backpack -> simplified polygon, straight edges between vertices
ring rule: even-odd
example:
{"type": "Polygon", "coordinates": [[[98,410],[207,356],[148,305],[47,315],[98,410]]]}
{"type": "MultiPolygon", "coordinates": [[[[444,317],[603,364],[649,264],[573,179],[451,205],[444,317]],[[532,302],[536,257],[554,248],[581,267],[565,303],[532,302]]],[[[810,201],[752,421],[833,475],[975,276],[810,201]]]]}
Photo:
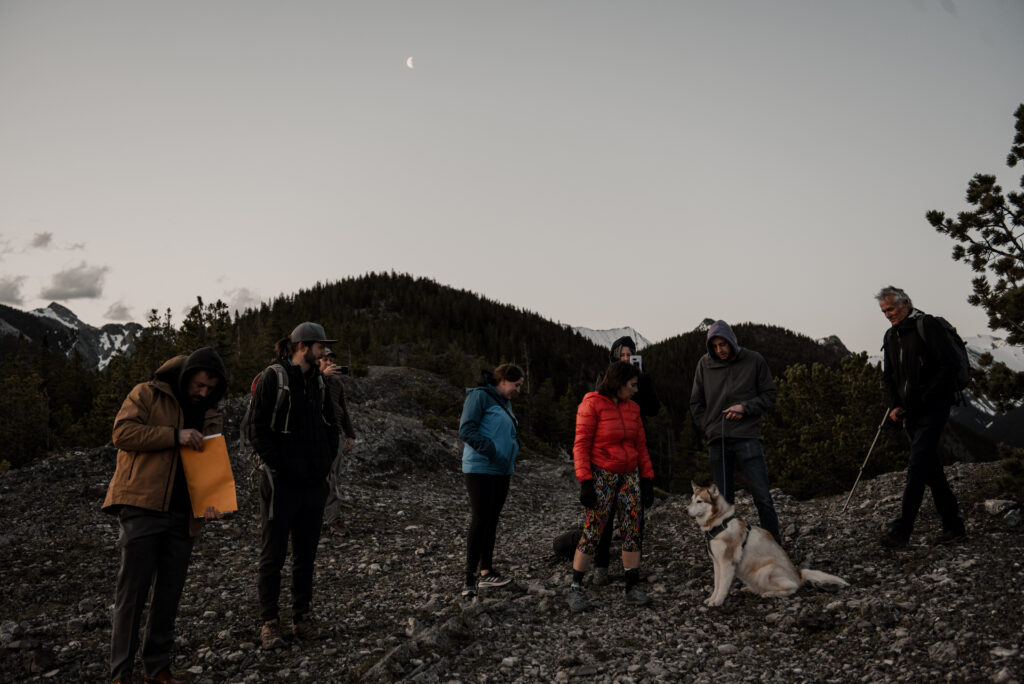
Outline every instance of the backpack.
{"type": "MultiPolygon", "coordinates": [[[[276,372],[277,380],[277,394],[273,411],[271,415],[271,426],[276,425],[279,412],[282,406],[287,402],[285,425],[282,432],[287,433],[289,429],[287,423],[290,412],[290,389],[286,371],[280,363],[273,363],[262,372],[254,377],[250,387],[250,393],[246,409],[240,424],[240,447],[251,449],[255,434],[254,415],[254,399],[257,387],[266,375],[272,371],[276,372]]],[[[256,451],[252,449],[254,469],[259,470],[263,469],[262,461],[256,451]]]]}
{"type": "MultiPolygon", "coordinates": [[[[955,327],[944,318],[940,316],[930,316],[939,323],[953,349],[955,350],[958,363],[957,373],[955,377],[956,391],[961,392],[967,388],[970,378],[970,361],[965,341],[959,335],[955,327]]],[[[922,340],[927,344],[928,340],[925,333],[924,316],[917,318],[916,325],[917,331],[922,340]]]]}
{"type": "MultiPolygon", "coordinates": [[[[281,409],[286,402],[284,424],[278,432],[285,434],[289,433],[289,424],[291,404],[291,394],[286,370],[280,362],[274,362],[261,373],[254,377],[250,387],[250,394],[244,415],[240,424],[240,449],[250,449],[253,466],[253,472],[250,479],[252,482],[257,476],[257,472],[263,472],[271,491],[268,512],[268,520],[274,520],[274,472],[263,461],[259,454],[252,446],[252,441],[255,435],[254,404],[255,393],[261,382],[271,371],[277,374],[277,392],[270,422],[271,429],[275,429],[281,409]]],[[[323,402],[325,394],[325,384],[322,375],[317,373],[321,402],[323,402]]]]}
{"type": "MultiPolygon", "coordinates": [[[[289,426],[291,403],[291,397],[289,383],[286,370],[281,363],[274,362],[261,373],[254,377],[250,387],[250,394],[245,412],[240,424],[240,447],[251,449],[255,435],[254,402],[255,392],[265,377],[272,371],[276,373],[277,383],[277,392],[270,422],[271,428],[282,434],[290,433],[289,426]],[[279,430],[274,427],[278,425],[278,419],[283,406],[284,408],[284,424],[279,430]]],[[[255,470],[264,470],[264,464],[256,451],[252,448],[252,457],[255,470]]],[[[323,375],[317,374],[321,402],[325,400],[326,389],[323,375]]]]}

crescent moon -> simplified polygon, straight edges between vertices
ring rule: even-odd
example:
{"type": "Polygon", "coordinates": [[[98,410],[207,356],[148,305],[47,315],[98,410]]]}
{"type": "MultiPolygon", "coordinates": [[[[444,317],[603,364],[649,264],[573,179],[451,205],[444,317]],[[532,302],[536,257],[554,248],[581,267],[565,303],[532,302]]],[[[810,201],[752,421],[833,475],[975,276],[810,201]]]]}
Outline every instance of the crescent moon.
{"type": "Polygon", "coordinates": [[[413,69],[414,67],[413,61],[413,57],[411,56],[407,58],[406,64],[409,69],[413,69]]]}

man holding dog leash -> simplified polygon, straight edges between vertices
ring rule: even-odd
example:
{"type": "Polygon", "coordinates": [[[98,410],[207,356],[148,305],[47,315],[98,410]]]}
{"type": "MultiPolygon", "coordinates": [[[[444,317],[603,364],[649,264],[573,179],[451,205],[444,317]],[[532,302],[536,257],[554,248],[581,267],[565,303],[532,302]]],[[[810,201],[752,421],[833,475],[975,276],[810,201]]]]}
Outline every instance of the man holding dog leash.
{"type": "Polygon", "coordinates": [[[910,442],[910,455],[900,517],[891,523],[890,529],[880,540],[883,546],[894,548],[907,546],[921,504],[926,486],[931,489],[937,510],[942,520],[943,532],[935,539],[935,543],[946,543],[965,536],[965,526],[958,510],[958,502],[947,481],[938,451],[939,441],[955,397],[958,360],[947,335],[937,320],[913,308],[910,298],[902,289],[888,286],[875,295],[883,314],[891,324],[883,339],[883,375],[890,408],[889,419],[903,425],[910,442]]]}
{"type": "Polygon", "coordinates": [[[760,416],[775,403],[776,389],[766,361],[759,353],[740,347],[733,331],[725,321],[720,320],[712,324],[707,333],[707,352],[697,364],[690,399],[691,412],[698,427],[702,429],[708,442],[711,467],[715,483],[730,505],[734,502],[733,470],[737,464],[741,467],[759,515],[761,526],[781,544],[778,519],[771,496],[764,453],[761,442],[760,416]]]}

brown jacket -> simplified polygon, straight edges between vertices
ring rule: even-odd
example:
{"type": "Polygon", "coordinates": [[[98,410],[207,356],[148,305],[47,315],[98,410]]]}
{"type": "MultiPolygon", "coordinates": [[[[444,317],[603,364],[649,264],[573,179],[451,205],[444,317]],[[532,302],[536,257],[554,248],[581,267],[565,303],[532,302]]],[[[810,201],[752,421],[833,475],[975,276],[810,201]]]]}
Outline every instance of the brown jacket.
{"type": "MultiPolygon", "coordinates": [[[[116,470],[109,485],[102,510],[116,515],[123,504],[162,512],[168,510],[177,467],[180,462],[178,455],[177,435],[184,425],[184,415],[180,408],[172,384],[178,382],[183,368],[192,357],[177,356],[164,363],[154,375],[154,379],[137,385],[130,391],[115,419],[112,436],[113,444],[118,448],[116,470]]],[[[218,372],[221,378],[212,407],[205,412],[203,431],[205,435],[222,432],[223,419],[215,404],[224,391],[224,373],[222,364],[218,372]]],[[[194,535],[198,534],[202,520],[193,519],[189,530],[194,535]]]]}

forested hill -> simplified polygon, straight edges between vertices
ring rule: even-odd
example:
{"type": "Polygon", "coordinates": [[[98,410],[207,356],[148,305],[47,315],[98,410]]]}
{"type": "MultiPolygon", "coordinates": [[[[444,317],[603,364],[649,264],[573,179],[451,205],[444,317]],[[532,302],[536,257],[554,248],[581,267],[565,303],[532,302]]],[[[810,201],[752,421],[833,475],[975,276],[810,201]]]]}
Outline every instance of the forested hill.
{"type": "MultiPolygon", "coordinates": [[[[218,350],[228,368],[231,395],[247,393],[252,378],[272,360],[274,343],[304,320],[321,321],[330,337],[340,340],[333,348],[354,376],[364,376],[371,366],[405,366],[434,372],[456,387],[475,386],[481,370],[505,362],[517,363],[527,372],[527,384],[513,403],[527,450],[552,456],[572,450],[577,404],[608,364],[609,350],[597,346],[568,327],[516,307],[408,274],[373,273],[303,289],[232,317],[224,302],[204,303],[200,298],[178,327],[167,313],[152,311],[131,356],[115,357],[103,371],[90,370],[26,337],[17,337],[17,348],[0,363],[0,410],[7,419],[0,426],[1,460],[18,467],[55,448],[100,446],[109,442],[112,419],[132,385],[147,379],[165,359],[209,345],[218,350]]],[[[741,323],[734,328],[741,345],[762,353],[779,383],[779,399],[765,426],[770,443],[769,467],[779,485],[801,495],[840,490],[855,470],[883,409],[880,372],[863,355],[843,358],[843,350],[775,326],[741,323]],[[833,464],[826,470],[806,468],[806,455],[825,453],[833,464]]],[[[691,478],[708,481],[707,452],[689,416],[688,403],[694,368],[705,351],[706,328],[700,327],[644,349],[642,357],[663,405],[660,415],[648,420],[648,443],[659,485],[678,492],[688,487],[691,478]]],[[[428,410],[422,420],[427,429],[457,431],[462,399],[425,381],[404,393],[428,410]]],[[[884,439],[871,466],[880,470],[897,464],[903,445],[884,439]]]]}
{"type": "MultiPolygon", "coordinates": [[[[706,352],[706,327],[702,325],[698,328],[652,345],[644,351],[645,368],[655,378],[663,403],[669,406],[675,420],[674,427],[678,430],[683,428],[683,419],[688,420],[688,403],[696,364],[706,352]]],[[[817,363],[836,369],[843,357],[850,355],[842,350],[841,345],[824,345],[806,336],[778,326],[749,323],[731,325],[741,347],[757,351],[765,358],[773,375],[779,376],[790,366],[797,364],[811,365],[817,363]]]]}

